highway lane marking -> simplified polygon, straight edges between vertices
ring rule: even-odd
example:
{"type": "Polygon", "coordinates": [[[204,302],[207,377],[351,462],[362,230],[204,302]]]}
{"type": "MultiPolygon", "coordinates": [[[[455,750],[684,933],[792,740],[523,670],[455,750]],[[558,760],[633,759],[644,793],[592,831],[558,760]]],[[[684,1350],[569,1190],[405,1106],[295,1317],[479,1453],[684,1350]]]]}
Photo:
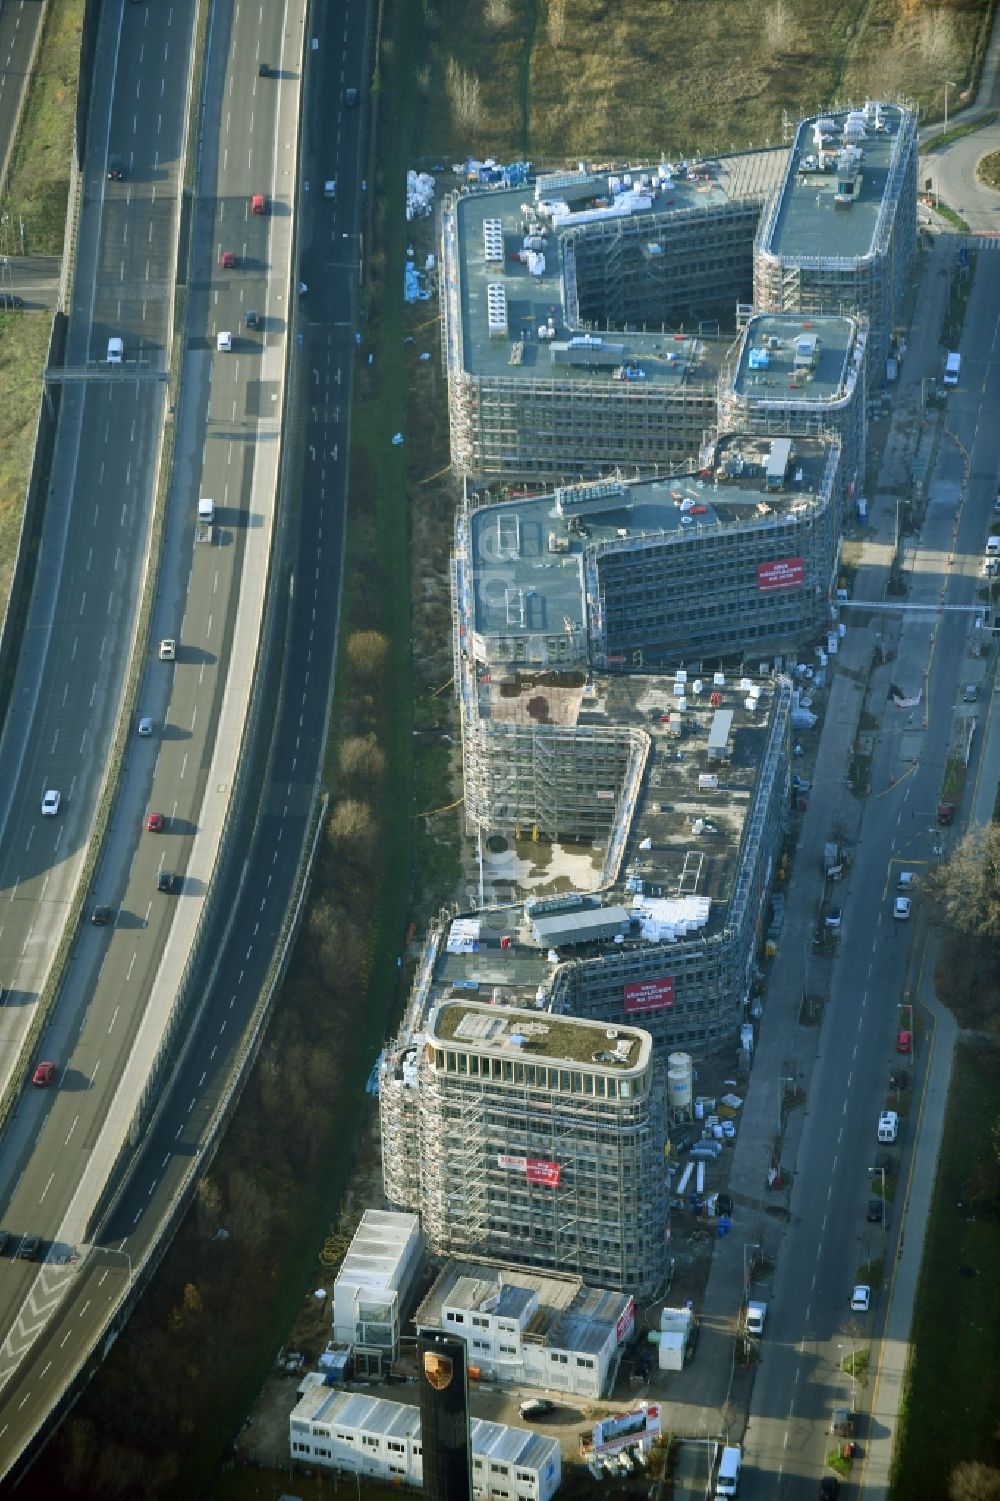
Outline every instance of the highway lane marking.
{"type": "Polygon", "coordinates": [[[192,1112],[196,1102],[196,1097],[192,1097],[191,1101],[188,1108],[189,1115],[192,1112]]]}
{"type": "Polygon", "coordinates": [[[92,566],[93,554],[93,547],[91,546],[88,550],[88,555],[86,567],[86,571],[89,572],[92,566]]]}
{"type": "Polygon", "coordinates": [[[81,598],[80,609],[80,615],[82,615],[84,611],[87,597],[86,591],[84,591],[81,598]]]}
{"type": "Polygon", "coordinates": [[[186,771],[187,762],[188,756],[186,751],[182,761],[182,765],[180,774],[180,778],[183,779],[186,771]]]}
{"type": "Polygon", "coordinates": [[[151,912],[152,903],[150,900],[147,905],[144,922],[144,926],[148,926],[151,912]]]}
{"type": "Polygon", "coordinates": [[[139,1221],[143,1212],[141,1208],[136,1214],[133,1220],[133,1225],[136,1225],[139,1221]]]}
{"type": "Polygon", "coordinates": [[[89,1308],[91,1303],[91,1299],[88,1299],[81,1310],[80,1315],[81,1321],[89,1308]]]}
{"type": "Polygon", "coordinates": [[[130,981],[137,956],[137,951],[134,951],[128,968],[126,979],[130,981]]]}
{"type": "Polygon", "coordinates": [[[90,1080],[91,1087],[93,1085],[100,1067],[101,1060],[99,1058],[95,1064],[90,1080]]]}
{"type": "MultiPolygon", "coordinates": [[[[67,1331],[60,1343],[60,1348],[63,1348],[68,1341],[71,1337],[72,1331],[67,1331]]],[[[5,1429],[1,1431],[0,1432],[5,1431],[5,1429]]]]}
{"type": "Polygon", "coordinates": [[[849,1090],[851,1086],[853,1074],[853,1069],[849,1074],[847,1082],[847,1089],[849,1090]]]}
{"type": "Polygon", "coordinates": [[[80,1118],[78,1114],[74,1119],[68,1133],[64,1140],[64,1146],[69,1144],[80,1118]]]}
{"type": "Polygon", "coordinates": [[[39,1203],[43,1202],[46,1195],[54,1180],[54,1172],[52,1172],[49,1177],[45,1186],[40,1196],[39,1203]]]}
{"type": "Polygon", "coordinates": [[[116,1006],[115,1010],[107,1029],[109,1035],[113,1028],[119,1012],[120,1006],[116,1006]]]}

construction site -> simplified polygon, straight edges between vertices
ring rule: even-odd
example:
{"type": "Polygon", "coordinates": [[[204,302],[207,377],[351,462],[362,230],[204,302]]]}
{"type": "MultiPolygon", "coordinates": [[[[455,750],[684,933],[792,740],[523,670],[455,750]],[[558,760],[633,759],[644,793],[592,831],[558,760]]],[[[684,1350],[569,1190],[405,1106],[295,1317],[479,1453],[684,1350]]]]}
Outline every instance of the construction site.
{"type": "Polygon", "coordinates": [[[540,177],[528,202],[522,189],[455,195],[443,204],[441,222],[443,349],[448,379],[452,462],[457,475],[569,480],[626,465],[647,473],[693,456],[716,425],[716,390],[721,362],[732,340],[734,308],[751,297],[753,239],[767,192],[779,180],[785,154],[771,152],[709,164],[651,167],[617,175],[583,171],[540,177]]]}
{"type": "Polygon", "coordinates": [[[391,1204],[417,1211],[431,1252],[553,1269],[620,1291],[651,1293],[662,1283],[666,1268],[668,1204],[663,1163],[665,1139],[665,1069],[654,1058],[649,1035],[631,1026],[609,1029],[595,1023],[515,1010],[470,998],[447,1001],[432,1010],[422,1035],[386,1060],[379,1080],[385,1193],[391,1204]]]}
{"type": "Polygon", "coordinates": [[[867,428],[867,325],[864,319],[844,316],[752,313],[723,363],[718,390],[718,417],[720,432],[738,431],[764,436],[807,434],[814,437],[836,436],[842,449],[837,481],[841,500],[863,478],[867,428]]]}
{"type": "Polygon", "coordinates": [[[805,119],[798,127],[781,188],[769,201],[761,220],[754,250],[754,300],[757,310],[808,315],[824,312],[864,316],[869,326],[869,356],[872,371],[885,367],[916,251],[917,125],[916,113],[900,106],[867,101],[862,109],[848,109],[805,119]]]}
{"type": "MultiPolygon", "coordinates": [[[[826,314],[857,319],[845,388],[825,395],[825,415],[843,419],[852,475],[863,467],[864,423],[853,415],[866,348],[876,370],[883,370],[916,248],[916,117],[906,108],[869,101],[862,107],[801,122],[792,147],[703,162],[664,163],[627,170],[581,170],[539,177],[529,198],[525,188],[457,193],[444,202],[441,218],[443,355],[448,379],[452,463],[455,473],[489,483],[520,478],[563,483],[624,468],[637,474],[668,472],[695,456],[717,429],[719,400],[748,404],[753,382],[736,394],[732,375],[742,356],[732,343],[750,310],[811,318],[826,314]]],[[[787,420],[809,419],[804,432],[826,431],[821,397],[810,407],[807,391],[804,408],[789,400],[787,420]]],[[[777,422],[780,408],[765,398],[760,421],[777,422]]],[[[834,352],[845,335],[830,333],[828,348],[834,352]]]]}

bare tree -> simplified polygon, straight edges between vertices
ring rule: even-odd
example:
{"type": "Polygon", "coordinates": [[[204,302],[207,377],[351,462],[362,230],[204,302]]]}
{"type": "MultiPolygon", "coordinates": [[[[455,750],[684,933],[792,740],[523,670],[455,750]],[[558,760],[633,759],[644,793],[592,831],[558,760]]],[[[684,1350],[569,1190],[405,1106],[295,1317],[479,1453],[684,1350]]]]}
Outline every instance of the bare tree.
{"type": "Polygon", "coordinates": [[[353,736],[345,739],[340,748],[339,757],[340,773],[345,782],[355,783],[370,788],[378,784],[384,773],[386,762],[385,754],[373,733],[363,736],[353,736]]]}
{"type": "Polygon", "coordinates": [[[343,798],[335,805],[327,826],[327,834],[330,842],[336,846],[350,846],[358,853],[363,853],[370,847],[375,835],[375,826],[371,807],[368,803],[356,798],[343,798]]]}
{"type": "Polygon", "coordinates": [[[763,27],[765,39],[772,53],[787,52],[794,46],[796,39],[796,26],[791,7],[783,0],[776,0],[776,3],[770,5],[765,8],[763,27]]]}
{"type": "Polygon", "coordinates": [[[480,95],[480,80],[470,71],[463,70],[455,57],[449,57],[446,69],[446,90],[451,108],[457,122],[469,130],[479,124],[481,112],[480,95]]]}
{"type": "Polygon", "coordinates": [[[964,1461],[956,1465],[949,1478],[948,1487],[949,1501],[1000,1501],[1000,1470],[976,1461],[964,1461]]]}
{"type": "Polygon", "coordinates": [[[994,824],[987,827],[970,830],[957,844],[951,856],[928,882],[929,892],[939,900],[947,924],[958,933],[994,940],[1000,937],[1000,826],[994,824]]]}
{"type": "Polygon", "coordinates": [[[389,642],[386,636],[375,630],[353,631],[348,638],[346,645],[346,653],[348,665],[353,674],[359,678],[380,678],[384,670],[389,648],[389,642]]]}

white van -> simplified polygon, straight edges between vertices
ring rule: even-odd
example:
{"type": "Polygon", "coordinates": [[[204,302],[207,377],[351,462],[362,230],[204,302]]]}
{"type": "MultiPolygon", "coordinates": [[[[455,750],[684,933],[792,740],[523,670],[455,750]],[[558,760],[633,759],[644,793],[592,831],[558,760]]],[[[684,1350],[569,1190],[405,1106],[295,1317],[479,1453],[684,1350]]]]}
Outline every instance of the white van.
{"type": "Polygon", "coordinates": [[[992,557],[1000,556],[1000,534],[991,534],[986,541],[986,557],[992,557]]]}
{"type": "Polygon", "coordinates": [[[882,1111],[879,1116],[877,1136],[880,1143],[893,1143],[897,1140],[898,1132],[898,1114],[894,1111],[882,1111]]]}
{"type": "Polygon", "coordinates": [[[957,386],[960,377],[961,357],[958,352],[949,352],[946,359],[943,382],[947,386],[957,386]]]}
{"type": "Polygon", "coordinates": [[[741,1466],[742,1453],[739,1445],[727,1445],[723,1450],[716,1486],[716,1497],[736,1497],[741,1466]]]}
{"type": "Polygon", "coordinates": [[[108,339],[107,350],[107,362],[110,364],[117,364],[119,365],[123,363],[123,341],[121,337],[115,336],[108,339]]]}

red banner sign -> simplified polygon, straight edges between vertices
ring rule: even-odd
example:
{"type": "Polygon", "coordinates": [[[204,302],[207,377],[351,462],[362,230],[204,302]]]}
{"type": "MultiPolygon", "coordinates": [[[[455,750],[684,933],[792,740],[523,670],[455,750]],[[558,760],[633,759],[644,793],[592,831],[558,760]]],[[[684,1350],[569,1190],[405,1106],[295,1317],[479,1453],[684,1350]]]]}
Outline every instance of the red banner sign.
{"type": "Polygon", "coordinates": [[[761,593],[803,586],[804,580],[804,560],[800,557],[762,563],[758,564],[758,588],[761,593]]]}
{"type": "Polygon", "coordinates": [[[635,1325],[635,1303],[634,1298],[630,1297],[626,1306],[616,1322],[616,1338],[619,1345],[627,1342],[635,1325]]]}
{"type": "Polygon", "coordinates": [[[558,1163],[508,1154],[499,1154],[497,1160],[500,1167],[505,1169],[524,1172],[528,1182],[554,1187],[560,1186],[561,1168],[558,1163]]]}
{"type": "Polygon", "coordinates": [[[675,998],[675,981],[673,976],[655,978],[626,984],[624,988],[624,1008],[626,1016],[673,1006],[675,998]]]}

